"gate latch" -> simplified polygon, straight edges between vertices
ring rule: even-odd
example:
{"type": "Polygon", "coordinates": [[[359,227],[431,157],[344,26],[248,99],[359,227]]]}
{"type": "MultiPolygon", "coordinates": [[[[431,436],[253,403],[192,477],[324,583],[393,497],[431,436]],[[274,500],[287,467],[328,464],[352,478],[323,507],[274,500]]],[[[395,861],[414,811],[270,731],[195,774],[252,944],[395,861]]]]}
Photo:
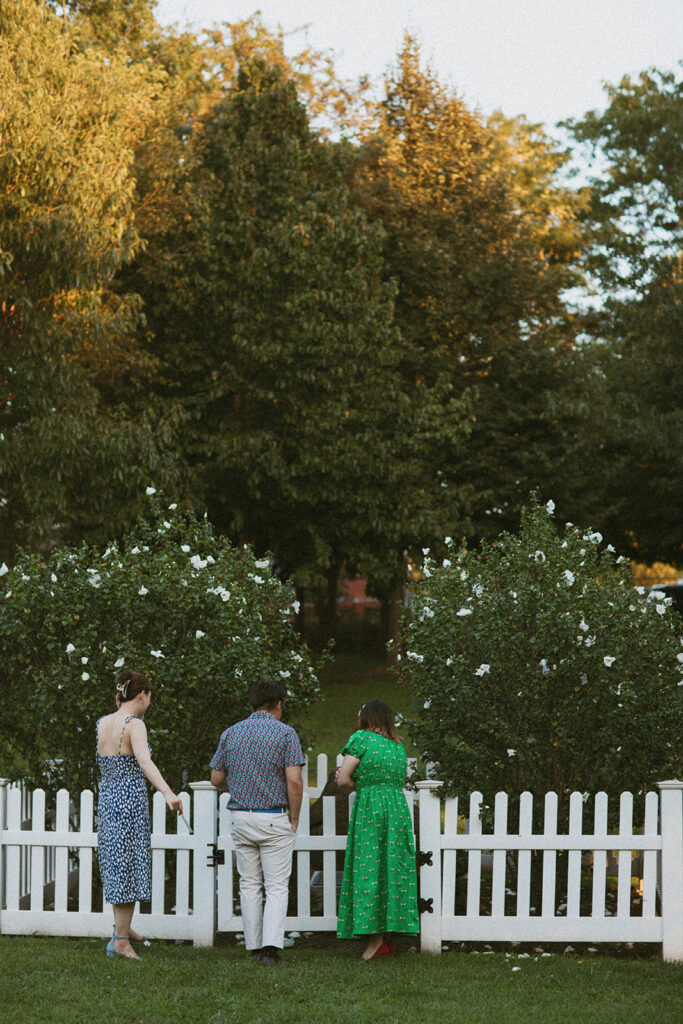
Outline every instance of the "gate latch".
{"type": "Polygon", "coordinates": [[[207,856],[207,867],[213,868],[219,865],[225,865],[225,850],[218,848],[217,844],[207,844],[208,849],[207,856]]]}

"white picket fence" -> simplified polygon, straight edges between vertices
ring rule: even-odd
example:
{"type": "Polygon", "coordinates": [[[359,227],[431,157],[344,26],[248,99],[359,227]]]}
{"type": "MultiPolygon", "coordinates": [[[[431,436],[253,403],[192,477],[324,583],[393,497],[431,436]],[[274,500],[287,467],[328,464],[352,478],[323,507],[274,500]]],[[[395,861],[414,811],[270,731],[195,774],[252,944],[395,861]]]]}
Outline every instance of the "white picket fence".
{"type": "MultiPolygon", "coordinates": [[[[457,798],[439,799],[440,781],[428,780],[405,792],[411,814],[416,813],[420,848],[421,949],[438,954],[444,941],[661,942],[666,960],[683,960],[683,782],[663,782],[646,796],[644,821],[634,826],[631,793],[620,797],[618,832],[609,831],[607,795],[598,794],[591,812],[592,831],[582,830],[587,807],[580,793],[571,794],[566,830],[558,829],[558,795],[545,794],[542,832],[533,833],[533,796],[525,792],[519,799],[519,821],[508,822],[508,794],[497,794],[490,831],[481,823],[482,796],[474,792],[466,803],[457,798]],[[542,859],[540,906],[531,904],[532,858],[542,859]],[[616,901],[608,895],[608,860],[617,864],[616,901]],[[632,900],[632,864],[639,863],[639,903],[632,900]]],[[[104,937],[111,933],[112,908],[93,900],[97,840],[93,793],[85,790],[76,801],[63,789],[48,815],[43,790],[28,793],[0,779],[0,933],[104,937]]],[[[180,818],[171,823],[162,797],[155,793],[152,803],[152,888],[150,905],[143,907],[137,925],[147,936],[192,941],[199,946],[212,945],[216,931],[242,931],[225,793],[220,798],[208,782],[196,782],[182,796],[191,833],[180,818]]],[[[335,931],[338,883],[337,854],[345,849],[346,835],[336,833],[335,798],[323,797],[322,835],[310,835],[310,804],[319,797],[327,777],[327,757],[318,756],[316,785],[306,782],[290,889],[289,931],[335,931]],[[311,859],[321,857],[322,867],[313,873],[311,859]]]]}

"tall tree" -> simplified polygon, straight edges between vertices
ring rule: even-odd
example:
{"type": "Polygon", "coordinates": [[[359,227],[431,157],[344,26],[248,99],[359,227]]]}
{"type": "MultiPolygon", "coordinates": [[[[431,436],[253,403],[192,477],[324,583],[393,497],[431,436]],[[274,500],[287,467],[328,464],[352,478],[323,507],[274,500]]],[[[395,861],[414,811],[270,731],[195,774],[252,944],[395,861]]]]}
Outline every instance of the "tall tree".
{"type": "Polygon", "coordinates": [[[680,516],[683,505],[683,450],[679,441],[683,432],[683,256],[683,80],[674,74],[654,70],[607,88],[608,104],[603,112],[592,112],[572,125],[575,138],[587,147],[594,160],[591,199],[585,218],[593,241],[585,256],[585,267],[603,296],[602,302],[585,317],[584,327],[600,360],[600,374],[595,378],[591,406],[592,438],[599,438],[603,471],[591,481],[595,498],[590,517],[622,550],[642,560],[662,560],[680,563],[683,550],[680,516]]]}
{"type": "Polygon", "coordinates": [[[4,85],[0,115],[0,317],[0,544],[6,557],[16,542],[34,545],[46,539],[102,534],[122,527],[135,513],[134,495],[149,476],[161,477],[169,470],[165,448],[167,425],[148,403],[144,393],[149,367],[134,341],[141,308],[135,296],[117,295],[112,286],[113,275],[134,253],[141,242],[134,221],[133,154],[146,129],[153,104],[156,76],[96,50],[81,47],[77,38],[47,7],[25,0],[0,8],[0,79],[4,85]]]}
{"type": "Polygon", "coordinates": [[[497,117],[487,124],[444,87],[430,69],[422,67],[418,44],[407,36],[364,148],[355,184],[360,203],[385,227],[385,273],[398,281],[396,315],[408,353],[401,366],[406,384],[447,378],[457,393],[471,392],[473,400],[470,437],[457,465],[439,452],[444,478],[469,487],[473,496],[473,533],[487,535],[501,528],[484,514],[493,504],[509,526],[531,486],[556,492],[562,481],[558,463],[575,423],[568,392],[576,378],[572,325],[561,301],[561,293],[575,280],[570,267],[579,247],[575,197],[558,179],[567,157],[537,126],[497,117]]]}
{"type": "Polygon", "coordinates": [[[311,130],[293,83],[277,68],[256,60],[241,67],[234,90],[204,121],[185,171],[185,221],[171,243],[169,261],[140,257],[130,287],[144,295],[156,355],[163,361],[165,396],[182,401],[187,415],[184,452],[194,486],[220,530],[274,552],[278,565],[301,585],[326,586],[328,612],[333,609],[339,568],[384,564],[389,557],[393,576],[397,551],[415,525],[416,508],[424,504],[423,516],[431,514],[424,492],[415,486],[420,461],[428,456],[435,429],[434,417],[449,414],[451,443],[461,436],[459,407],[441,395],[437,406],[428,392],[408,401],[397,370],[403,348],[393,325],[393,285],[382,282],[382,232],[353,207],[342,181],[342,149],[320,140],[311,130]]]}

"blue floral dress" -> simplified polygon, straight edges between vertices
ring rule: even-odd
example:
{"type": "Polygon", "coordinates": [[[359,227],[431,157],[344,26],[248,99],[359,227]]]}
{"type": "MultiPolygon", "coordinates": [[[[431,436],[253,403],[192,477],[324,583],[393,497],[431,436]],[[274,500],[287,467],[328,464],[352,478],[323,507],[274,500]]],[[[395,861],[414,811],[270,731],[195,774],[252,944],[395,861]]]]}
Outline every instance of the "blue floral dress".
{"type": "MultiPolygon", "coordinates": [[[[101,776],[97,814],[98,858],[106,903],[117,904],[150,900],[150,865],[151,861],[149,808],[146,779],[133,754],[101,755],[97,752],[97,760],[101,776]]],[[[135,716],[127,716],[118,746],[120,751],[125,727],[135,716]]]]}

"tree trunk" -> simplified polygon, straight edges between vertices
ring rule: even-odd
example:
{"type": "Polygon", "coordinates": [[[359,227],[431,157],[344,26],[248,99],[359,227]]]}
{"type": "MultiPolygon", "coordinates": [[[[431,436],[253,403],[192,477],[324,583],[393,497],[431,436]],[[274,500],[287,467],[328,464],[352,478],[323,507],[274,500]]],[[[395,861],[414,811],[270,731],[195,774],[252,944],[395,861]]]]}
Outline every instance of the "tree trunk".
{"type": "Polygon", "coordinates": [[[334,562],[329,567],[326,574],[326,588],[324,594],[317,603],[318,615],[320,630],[320,639],[323,646],[335,638],[336,626],[338,585],[341,562],[334,562]]]}
{"type": "Polygon", "coordinates": [[[295,592],[298,605],[298,610],[295,616],[295,627],[300,636],[302,636],[304,631],[304,604],[305,592],[303,587],[296,587],[295,592]]]}
{"type": "Polygon", "coordinates": [[[400,617],[403,611],[404,599],[405,571],[405,553],[401,551],[398,556],[397,572],[387,597],[382,600],[381,615],[382,637],[386,655],[387,664],[392,665],[396,664],[397,648],[396,644],[399,632],[400,617]],[[389,641],[393,641],[392,647],[387,647],[389,641]]]}

